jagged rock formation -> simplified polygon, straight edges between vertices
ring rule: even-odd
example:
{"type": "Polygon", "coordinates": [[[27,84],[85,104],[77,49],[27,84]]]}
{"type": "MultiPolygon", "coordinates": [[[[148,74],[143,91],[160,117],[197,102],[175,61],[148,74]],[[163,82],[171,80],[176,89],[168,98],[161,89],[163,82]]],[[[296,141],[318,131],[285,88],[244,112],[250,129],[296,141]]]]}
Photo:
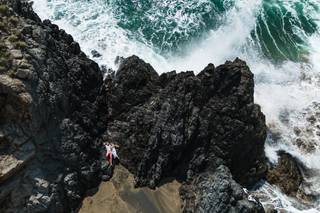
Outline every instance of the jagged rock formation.
{"type": "MultiPolygon", "coordinates": [[[[233,62],[229,62],[216,68],[211,64],[196,76],[193,72],[185,72],[177,74],[173,72],[159,76],[150,65],[134,56],[124,60],[114,78],[107,80],[105,85],[104,112],[109,112],[104,116],[108,126],[104,136],[106,140],[117,142],[121,147],[119,151],[122,163],[136,176],[136,185],[154,187],[165,177],[175,177],[193,185],[201,185],[201,181],[191,182],[206,172],[214,174],[221,164],[229,167],[235,179],[242,183],[250,183],[265,171],[265,167],[260,163],[264,156],[264,140],[266,136],[264,117],[260,110],[259,106],[253,103],[253,76],[245,62],[237,59],[233,62]]],[[[186,211],[192,211],[196,210],[209,212],[217,206],[208,207],[201,200],[196,203],[196,209],[188,207],[190,202],[196,201],[188,199],[186,211]]],[[[215,193],[214,186],[207,185],[206,192],[200,191],[196,197],[208,193],[215,193]]],[[[232,206],[237,206],[237,198],[243,201],[241,196],[237,196],[235,200],[226,202],[233,202],[232,206]]],[[[242,204],[241,207],[233,207],[238,210],[245,208],[242,204]]],[[[226,168],[227,177],[232,180],[226,168]]],[[[229,180],[228,184],[233,184],[229,180]]]]}
{"type": "Polygon", "coordinates": [[[77,207],[86,189],[96,186],[100,181],[98,173],[100,172],[100,154],[97,142],[98,129],[94,103],[102,83],[102,75],[97,64],[90,60],[81,52],[78,44],[73,41],[72,37],[48,21],[42,22],[33,12],[29,4],[18,1],[8,1],[14,11],[3,3],[1,5],[0,32],[1,50],[0,99],[0,194],[1,212],[68,212],[73,208],[77,207]]]}
{"type": "Polygon", "coordinates": [[[113,170],[105,164],[102,140],[109,140],[120,144],[119,154],[122,164],[136,176],[136,186],[156,187],[165,177],[174,177],[183,183],[180,193],[184,201],[184,212],[209,212],[221,210],[228,212],[263,212],[259,203],[249,202],[239,184],[251,184],[264,175],[264,142],[266,135],[266,128],[264,118],[259,106],[253,103],[253,75],[245,63],[238,59],[217,67],[211,64],[196,76],[193,72],[176,73],[172,72],[159,76],[151,66],[135,56],[119,60],[120,68],[103,82],[102,74],[97,64],[87,58],[73,38],[48,21],[42,22],[32,10],[30,4],[16,0],[12,1],[0,0],[0,42],[0,107],[0,212],[69,212],[76,210],[87,189],[96,187],[102,179],[109,179],[113,170]]]}

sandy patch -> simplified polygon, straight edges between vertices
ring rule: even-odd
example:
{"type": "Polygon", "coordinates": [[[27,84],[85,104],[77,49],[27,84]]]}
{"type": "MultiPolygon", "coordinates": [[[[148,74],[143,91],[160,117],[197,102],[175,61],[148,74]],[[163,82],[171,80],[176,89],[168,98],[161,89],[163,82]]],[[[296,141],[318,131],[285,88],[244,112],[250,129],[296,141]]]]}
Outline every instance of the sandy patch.
{"type": "Polygon", "coordinates": [[[89,196],[84,199],[82,206],[79,212],[82,213],[125,213],[129,212],[150,213],[176,213],[181,212],[181,201],[179,195],[179,189],[180,185],[176,180],[162,185],[155,190],[152,190],[148,188],[134,188],[134,180],[133,175],[128,172],[123,166],[116,166],[113,177],[110,181],[101,183],[97,192],[93,196],[89,196]]]}

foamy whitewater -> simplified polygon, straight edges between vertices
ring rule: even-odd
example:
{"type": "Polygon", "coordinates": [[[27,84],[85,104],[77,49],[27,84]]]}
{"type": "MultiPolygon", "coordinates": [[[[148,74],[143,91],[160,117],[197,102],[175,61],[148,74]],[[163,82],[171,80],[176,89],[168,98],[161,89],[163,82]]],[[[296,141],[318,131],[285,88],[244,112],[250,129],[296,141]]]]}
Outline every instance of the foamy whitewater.
{"type": "Polygon", "coordinates": [[[277,163],[277,150],[284,150],[299,159],[306,167],[304,175],[305,181],[300,190],[305,194],[313,198],[310,202],[304,200],[287,197],[278,188],[267,183],[261,183],[261,187],[254,192],[261,200],[264,206],[273,205],[279,210],[284,210],[288,212],[320,212],[320,120],[313,121],[311,116],[319,116],[320,112],[320,0],[180,0],[85,0],[33,0],[35,10],[42,19],[49,19],[71,34],[80,44],[84,52],[98,63],[112,69],[118,69],[115,60],[117,56],[127,57],[134,54],[148,62],[160,73],[173,70],[181,71],[190,70],[200,71],[209,63],[220,64],[238,57],[246,61],[255,75],[255,102],[261,105],[263,111],[266,116],[269,133],[265,148],[266,154],[271,162],[277,163]],[[102,56],[98,58],[92,58],[91,50],[97,50],[102,56]]]}

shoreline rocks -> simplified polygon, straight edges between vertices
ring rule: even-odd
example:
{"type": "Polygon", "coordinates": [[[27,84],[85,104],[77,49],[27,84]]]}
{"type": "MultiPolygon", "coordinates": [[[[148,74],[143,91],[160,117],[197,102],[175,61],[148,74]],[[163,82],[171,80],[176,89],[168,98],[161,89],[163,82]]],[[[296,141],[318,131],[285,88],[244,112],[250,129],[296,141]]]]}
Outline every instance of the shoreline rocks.
{"type": "Polygon", "coordinates": [[[278,153],[279,157],[279,159],[277,165],[273,168],[268,170],[268,174],[267,174],[266,178],[269,183],[274,184],[278,186],[282,189],[285,194],[295,197],[299,189],[299,187],[303,180],[303,177],[297,162],[296,159],[289,154],[283,151],[278,153]]]}
{"type": "Polygon", "coordinates": [[[6,21],[8,14],[18,20],[13,23],[6,23],[6,28],[0,32],[0,41],[6,45],[0,48],[2,58],[11,62],[1,68],[0,79],[0,157],[1,166],[11,162],[9,155],[22,152],[28,147],[27,155],[16,157],[20,164],[5,174],[0,186],[0,212],[20,211],[25,212],[71,212],[77,210],[87,190],[97,187],[103,179],[110,180],[113,170],[105,163],[103,141],[111,141],[120,144],[119,152],[120,161],[135,177],[135,187],[146,186],[153,188],[169,177],[179,180],[183,185],[180,191],[184,204],[183,212],[205,212],[214,209],[223,209],[227,211],[264,212],[259,203],[251,203],[244,194],[239,184],[250,185],[265,175],[264,143],[266,135],[265,118],[258,105],[254,104],[253,96],[254,88],[253,75],[244,61],[237,59],[216,67],[210,64],[196,76],[193,72],[168,72],[159,76],[152,66],[135,56],[119,60],[119,69],[104,80],[99,66],[82,52],[79,45],[72,37],[48,20],[41,21],[33,11],[29,3],[18,0],[10,1],[0,0],[0,4],[9,11],[0,21],[6,21]],[[212,201],[212,199],[224,199],[223,205],[212,201]],[[224,185],[217,184],[224,179],[224,185]],[[19,35],[13,38],[12,34],[19,35]]]}
{"type": "MultiPolygon", "coordinates": [[[[209,65],[197,75],[192,72],[186,72],[178,73],[172,72],[159,75],[151,66],[134,55],[124,60],[113,78],[106,80],[102,104],[108,114],[104,114],[108,127],[103,135],[106,140],[115,142],[120,145],[119,152],[121,163],[135,175],[136,186],[148,186],[152,188],[156,187],[163,178],[173,177],[188,185],[195,186],[194,179],[201,178],[207,173],[214,174],[219,167],[224,166],[229,168],[233,177],[229,176],[242,184],[252,185],[258,179],[263,177],[266,171],[264,152],[264,142],[266,135],[265,119],[258,105],[253,104],[253,76],[246,64],[239,59],[217,67],[209,65]]],[[[185,212],[197,211],[202,208],[210,212],[213,207],[206,207],[207,203],[200,202],[194,205],[188,204],[188,202],[198,202],[191,199],[186,199],[186,206],[194,206],[194,208],[185,208],[185,212]]],[[[264,211],[259,206],[247,206],[235,207],[237,202],[232,202],[231,207],[237,209],[246,208],[250,211],[264,211]]],[[[214,187],[205,192],[200,191],[195,195],[183,195],[183,197],[198,197],[202,194],[215,193],[214,187]]],[[[209,198],[204,200],[209,202],[209,198]]]]}
{"type": "Polygon", "coordinates": [[[121,162],[134,172],[139,168],[145,169],[138,172],[137,185],[148,185],[152,187],[161,179],[162,175],[168,173],[172,175],[170,171],[174,166],[172,164],[182,165],[186,162],[192,163],[185,168],[173,168],[178,171],[185,170],[180,176],[191,176],[207,167],[213,167],[213,169],[222,162],[228,166],[240,182],[246,182],[244,177],[249,177],[249,169],[256,167],[259,163],[264,161],[264,141],[266,134],[265,130],[264,117],[258,105],[253,104],[253,76],[244,62],[238,59],[215,68],[212,64],[196,76],[191,71],[177,74],[173,72],[158,76],[151,66],[134,55],[133,57],[126,58],[113,79],[106,82],[104,104],[108,113],[105,119],[108,124],[108,128],[104,135],[107,140],[116,141],[123,147],[119,150],[121,156],[129,156],[121,162]],[[142,152],[145,156],[141,155],[141,147],[147,145],[149,149],[146,153],[142,152]],[[160,170],[157,175],[152,174],[156,168],[160,170]],[[158,153],[155,157],[153,153],[158,153]],[[237,151],[241,148],[242,152],[237,151]]]}
{"type": "Polygon", "coordinates": [[[200,175],[189,185],[185,185],[181,187],[180,192],[181,197],[185,200],[189,200],[184,207],[184,212],[210,212],[214,213],[227,212],[264,212],[262,205],[257,201],[251,200],[241,186],[237,182],[233,180],[232,176],[228,168],[222,165],[217,168],[215,172],[207,172],[200,175]],[[195,197],[188,196],[193,193],[195,197]]]}

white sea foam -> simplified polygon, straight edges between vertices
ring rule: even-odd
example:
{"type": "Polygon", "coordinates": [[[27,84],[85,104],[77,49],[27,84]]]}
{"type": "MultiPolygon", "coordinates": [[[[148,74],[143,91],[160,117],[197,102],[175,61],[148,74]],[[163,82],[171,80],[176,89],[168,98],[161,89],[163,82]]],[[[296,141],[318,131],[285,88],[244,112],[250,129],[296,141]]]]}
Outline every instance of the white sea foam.
{"type": "Polygon", "coordinates": [[[209,63],[221,64],[228,60],[238,57],[244,58],[241,49],[250,36],[250,31],[254,28],[255,22],[255,17],[261,4],[261,0],[254,1],[249,0],[237,1],[234,7],[227,12],[225,23],[215,30],[210,32],[208,36],[204,40],[199,43],[192,45],[192,49],[188,50],[189,54],[183,57],[174,57],[168,61],[173,65],[174,69],[179,70],[191,70],[200,71],[209,63]]]}
{"type": "Polygon", "coordinates": [[[117,26],[117,22],[113,16],[111,8],[107,7],[103,0],[94,0],[89,2],[57,0],[50,1],[44,0],[34,0],[34,9],[42,19],[50,19],[60,27],[64,29],[74,37],[74,39],[80,43],[83,51],[91,58],[91,51],[96,50],[102,54],[102,57],[94,59],[101,65],[107,65],[109,68],[116,69],[116,64],[114,63],[117,56],[127,57],[133,54],[138,55],[153,65],[157,70],[167,70],[166,66],[167,66],[165,59],[161,56],[155,53],[151,47],[141,42],[130,39],[126,31],[117,26]]]}

